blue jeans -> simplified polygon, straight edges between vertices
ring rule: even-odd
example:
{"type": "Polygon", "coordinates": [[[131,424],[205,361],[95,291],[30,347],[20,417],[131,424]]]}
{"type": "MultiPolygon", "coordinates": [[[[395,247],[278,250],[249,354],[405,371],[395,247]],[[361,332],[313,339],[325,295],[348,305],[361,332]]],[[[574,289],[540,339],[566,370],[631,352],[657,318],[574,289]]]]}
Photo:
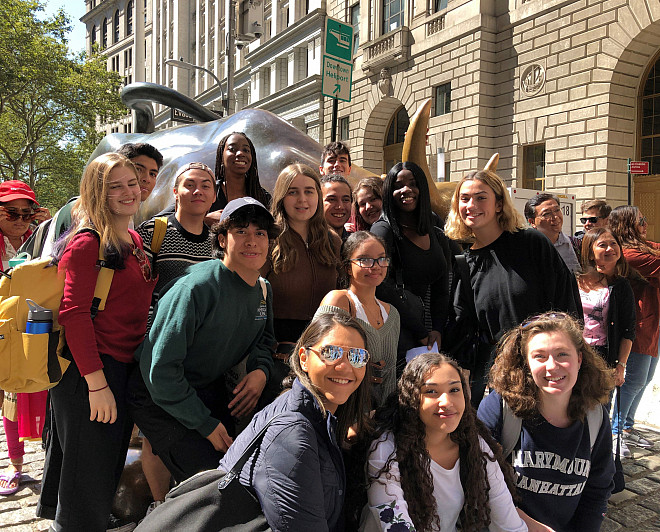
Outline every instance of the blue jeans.
{"type": "Polygon", "coordinates": [[[613,434],[618,434],[622,428],[625,430],[629,430],[633,427],[635,415],[645,389],[653,377],[659,358],[635,352],[631,352],[627,362],[624,384],[620,387],[620,398],[618,395],[615,402],[612,429],[613,434]],[[620,418],[617,414],[617,404],[620,400],[620,418]],[[623,419],[623,428],[621,426],[623,419]]]}

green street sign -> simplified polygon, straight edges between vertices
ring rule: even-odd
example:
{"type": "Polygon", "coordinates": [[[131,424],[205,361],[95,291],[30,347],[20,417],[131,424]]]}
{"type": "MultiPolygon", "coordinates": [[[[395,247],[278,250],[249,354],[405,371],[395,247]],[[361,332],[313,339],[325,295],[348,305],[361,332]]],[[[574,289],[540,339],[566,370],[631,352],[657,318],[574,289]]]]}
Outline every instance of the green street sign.
{"type": "Polygon", "coordinates": [[[352,62],[353,56],[353,26],[327,16],[326,21],[325,44],[324,53],[342,60],[352,62]]]}
{"type": "Polygon", "coordinates": [[[324,54],[322,69],[322,95],[332,98],[336,98],[343,101],[350,102],[351,98],[352,74],[353,64],[341,61],[324,54]]]}

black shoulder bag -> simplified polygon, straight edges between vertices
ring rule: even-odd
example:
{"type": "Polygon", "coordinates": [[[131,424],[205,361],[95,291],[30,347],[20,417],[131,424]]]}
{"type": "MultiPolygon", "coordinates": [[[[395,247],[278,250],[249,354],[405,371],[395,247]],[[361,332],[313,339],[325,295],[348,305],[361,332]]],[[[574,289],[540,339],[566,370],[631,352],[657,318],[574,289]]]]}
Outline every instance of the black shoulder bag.
{"type": "Polygon", "coordinates": [[[238,460],[228,473],[216,469],[202,472],[186,480],[175,487],[167,494],[164,503],[155,508],[136,528],[136,532],[159,532],[171,530],[186,530],[192,532],[218,532],[222,531],[245,532],[271,531],[263,513],[260,503],[254,494],[240,483],[239,478],[242,469],[254,452],[259,450],[262,441],[270,424],[282,414],[278,414],[272,417],[254,437],[238,460]]]}

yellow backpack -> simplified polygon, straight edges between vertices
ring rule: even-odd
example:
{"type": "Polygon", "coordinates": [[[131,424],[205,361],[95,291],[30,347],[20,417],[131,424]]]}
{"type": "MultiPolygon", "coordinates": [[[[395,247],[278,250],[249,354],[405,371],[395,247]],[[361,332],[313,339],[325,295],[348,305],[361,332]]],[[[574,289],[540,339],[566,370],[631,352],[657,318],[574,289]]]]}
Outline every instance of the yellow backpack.
{"type": "MultiPolygon", "coordinates": [[[[64,274],[58,272],[58,265],[51,265],[52,257],[43,257],[24,262],[10,270],[0,281],[0,389],[10,392],[21,393],[30,393],[50,389],[60,381],[70,361],[61,356],[65,343],[63,329],[57,321],[64,287],[64,274]],[[51,333],[33,334],[25,333],[27,318],[29,309],[25,299],[31,299],[39,305],[53,312],[53,327],[51,333]]],[[[103,246],[99,245],[99,271],[92,306],[90,310],[93,320],[98,310],[104,310],[114,271],[106,266],[103,253],[103,246]]]]}

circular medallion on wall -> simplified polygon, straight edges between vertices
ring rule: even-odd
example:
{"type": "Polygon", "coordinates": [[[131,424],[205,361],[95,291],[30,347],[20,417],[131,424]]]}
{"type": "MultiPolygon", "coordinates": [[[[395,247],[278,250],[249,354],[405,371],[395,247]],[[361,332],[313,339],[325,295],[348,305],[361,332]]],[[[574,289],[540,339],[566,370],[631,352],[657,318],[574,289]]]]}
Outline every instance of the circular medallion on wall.
{"type": "Polygon", "coordinates": [[[529,96],[536,94],[544,87],[546,81],[544,68],[538,64],[532,64],[525,69],[521,77],[521,88],[524,93],[529,96]]]}

